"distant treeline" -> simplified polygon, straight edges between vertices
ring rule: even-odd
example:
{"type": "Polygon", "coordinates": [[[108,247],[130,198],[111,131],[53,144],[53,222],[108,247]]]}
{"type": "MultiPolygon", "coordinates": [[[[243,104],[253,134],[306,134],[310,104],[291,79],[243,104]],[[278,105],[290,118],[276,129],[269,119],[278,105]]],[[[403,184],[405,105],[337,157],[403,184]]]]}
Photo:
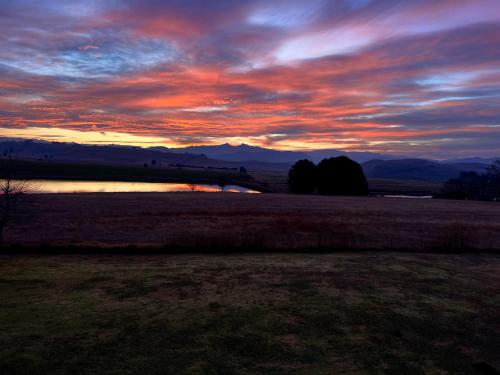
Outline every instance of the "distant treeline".
{"type": "Polygon", "coordinates": [[[221,170],[234,171],[238,171],[241,173],[247,173],[247,169],[244,167],[238,167],[240,168],[232,167],[224,167],[204,166],[189,165],[183,164],[169,164],[170,167],[185,168],[200,169],[221,170]]]}
{"type": "Polygon", "coordinates": [[[298,194],[312,194],[316,193],[324,195],[352,195],[359,196],[368,194],[368,184],[361,166],[356,162],[345,156],[323,159],[317,166],[312,162],[306,159],[297,161],[289,171],[288,178],[288,186],[290,192],[298,194]]]}
{"type": "Polygon", "coordinates": [[[448,180],[443,187],[435,196],[437,198],[451,199],[474,200],[500,201],[500,160],[498,160],[488,168],[486,172],[481,174],[474,172],[462,172],[459,177],[448,180]]]}

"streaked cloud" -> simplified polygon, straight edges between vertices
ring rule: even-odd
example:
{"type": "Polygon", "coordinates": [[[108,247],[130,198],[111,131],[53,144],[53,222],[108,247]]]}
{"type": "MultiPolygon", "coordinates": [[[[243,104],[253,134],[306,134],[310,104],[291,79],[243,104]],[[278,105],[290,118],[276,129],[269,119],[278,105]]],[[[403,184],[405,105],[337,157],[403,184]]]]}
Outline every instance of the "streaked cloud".
{"type": "Polygon", "coordinates": [[[67,140],[87,142],[109,140],[115,143],[182,145],[208,143],[241,142],[286,149],[340,148],[421,155],[500,155],[500,3],[496,0],[338,0],[334,1],[256,0],[241,2],[229,0],[188,0],[38,1],[0,2],[0,31],[4,37],[0,41],[0,134],[53,139],[59,134],[67,140]]]}

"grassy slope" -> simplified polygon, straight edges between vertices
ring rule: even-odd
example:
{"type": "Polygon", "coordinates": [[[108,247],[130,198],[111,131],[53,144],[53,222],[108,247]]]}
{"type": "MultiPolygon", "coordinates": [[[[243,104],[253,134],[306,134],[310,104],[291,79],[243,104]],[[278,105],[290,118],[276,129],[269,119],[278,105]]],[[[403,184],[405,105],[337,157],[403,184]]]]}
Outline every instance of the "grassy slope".
{"type": "Polygon", "coordinates": [[[0,373],[5,374],[304,374],[475,374],[473,368],[479,364],[500,369],[498,350],[500,343],[499,309],[500,257],[492,255],[459,256],[443,255],[362,253],[358,254],[316,255],[164,256],[134,257],[102,256],[66,256],[52,257],[2,256],[0,263],[0,373]]]}

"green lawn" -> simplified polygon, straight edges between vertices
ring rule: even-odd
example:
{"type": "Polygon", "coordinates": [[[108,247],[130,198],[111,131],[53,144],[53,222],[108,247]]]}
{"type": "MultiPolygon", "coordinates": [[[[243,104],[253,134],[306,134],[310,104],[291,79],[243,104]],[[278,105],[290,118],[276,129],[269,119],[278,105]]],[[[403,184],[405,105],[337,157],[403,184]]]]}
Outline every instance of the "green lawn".
{"type": "Polygon", "coordinates": [[[376,253],[346,253],[340,254],[170,255],[140,256],[33,256],[0,256],[0,374],[7,374],[373,374],[480,374],[481,367],[500,370],[500,322],[497,315],[500,310],[500,257],[496,255],[451,255],[376,253]]]}

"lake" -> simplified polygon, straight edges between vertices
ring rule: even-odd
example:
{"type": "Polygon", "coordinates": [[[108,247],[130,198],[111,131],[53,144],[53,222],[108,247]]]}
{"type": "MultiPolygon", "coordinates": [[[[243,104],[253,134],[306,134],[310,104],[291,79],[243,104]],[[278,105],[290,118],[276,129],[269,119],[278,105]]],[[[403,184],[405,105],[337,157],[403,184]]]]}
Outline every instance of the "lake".
{"type": "MultiPolygon", "coordinates": [[[[172,183],[157,182],[159,183],[143,182],[100,181],[85,181],[63,180],[31,180],[35,193],[106,193],[129,192],[220,192],[220,188],[218,185],[200,184],[172,183]]],[[[238,193],[258,193],[260,192],[235,185],[227,185],[224,190],[225,192],[238,193]]]]}

